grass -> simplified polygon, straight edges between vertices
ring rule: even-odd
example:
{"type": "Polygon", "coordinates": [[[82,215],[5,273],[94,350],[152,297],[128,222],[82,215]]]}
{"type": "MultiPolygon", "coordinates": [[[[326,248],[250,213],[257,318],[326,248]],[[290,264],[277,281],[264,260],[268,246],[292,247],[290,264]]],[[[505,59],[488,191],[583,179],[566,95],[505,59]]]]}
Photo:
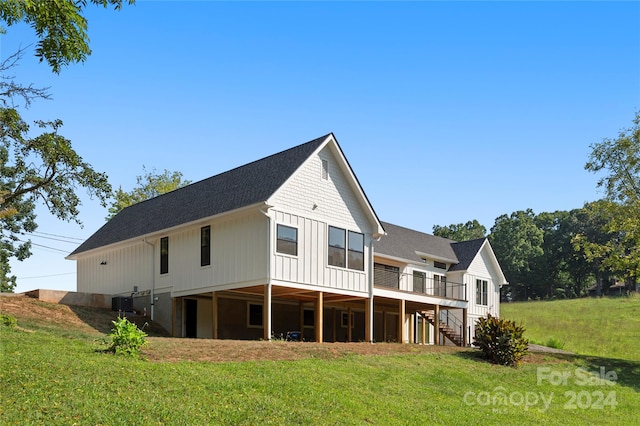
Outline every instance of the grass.
{"type": "Polygon", "coordinates": [[[640,295],[636,294],[629,297],[610,297],[547,301],[507,303],[501,305],[501,316],[523,324],[526,330],[525,336],[533,342],[548,346],[561,345],[564,350],[580,354],[627,359],[640,359],[640,347],[638,331],[640,327],[640,295]]]}
{"type": "MultiPolygon", "coordinates": [[[[83,327],[71,327],[17,314],[18,328],[0,327],[0,340],[2,351],[0,424],[15,424],[302,424],[470,424],[632,424],[640,421],[636,407],[640,401],[640,361],[578,355],[533,354],[517,369],[492,365],[478,359],[475,350],[422,350],[417,353],[369,356],[344,354],[329,358],[313,351],[310,357],[288,361],[269,360],[242,362],[165,361],[156,354],[167,352],[177,339],[153,338],[147,348],[147,359],[135,359],[96,352],[99,345],[94,340],[102,335],[83,327]],[[600,373],[600,366],[618,377],[607,384],[583,373],[578,368],[600,373]],[[566,377],[565,383],[556,383],[556,377],[566,377]],[[582,385],[588,376],[591,386],[582,385]]],[[[282,347],[304,348],[305,343],[255,342],[265,348],[276,343],[282,347]]],[[[206,349],[208,341],[197,341],[200,352],[206,349]]]]}

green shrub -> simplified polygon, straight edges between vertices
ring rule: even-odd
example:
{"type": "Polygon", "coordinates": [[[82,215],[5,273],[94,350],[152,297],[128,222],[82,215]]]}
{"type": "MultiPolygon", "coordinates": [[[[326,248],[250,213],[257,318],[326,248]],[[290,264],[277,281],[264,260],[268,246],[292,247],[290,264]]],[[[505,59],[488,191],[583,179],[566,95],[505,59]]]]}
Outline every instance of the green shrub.
{"type": "Polygon", "coordinates": [[[17,323],[17,322],[16,318],[10,315],[4,314],[0,314],[0,325],[12,328],[16,327],[17,323]]]}
{"type": "Polygon", "coordinates": [[[550,337],[544,346],[557,349],[563,349],[565,344],[565,342],[558,339],[554,337],[550,337]]]}
{"type": "Polygon", "coordinates": [[[141,347],[146,343],[146,336],[148,335],[138,328],[137,325],[131,322],[125,317],[121,317],[116,321],[112,321],[114,326],[107,338],[111,340],[110,345],[107,349],[108,352],[130,356],[137,357],[141,351],[141,347]]]}
{"type": "Polygon", "coordinates": [[[528,340],[523,337],[524,328],[511,321],[497,318],[488,314],[487,317],[480,318],[476,324],[476,335],[473,343],[480,348],[484,357],[492,363],[509,366],[516,366],[528,350],[528,340]]]}

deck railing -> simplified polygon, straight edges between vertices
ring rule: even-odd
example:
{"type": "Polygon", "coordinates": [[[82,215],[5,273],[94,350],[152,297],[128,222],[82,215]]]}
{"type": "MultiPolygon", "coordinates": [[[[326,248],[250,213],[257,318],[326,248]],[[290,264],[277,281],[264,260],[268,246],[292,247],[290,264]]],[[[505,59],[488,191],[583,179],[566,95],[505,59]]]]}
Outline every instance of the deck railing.
{"type": "Polygon", "coordinates": [[[447,281],[445,275],[438,275],[435,277],[427,277],[424,275],[412,275],[403,273],[396,267],[385,265],[376,264],[374,267],[374,286],[400,290],[410,291],[415,293],[460,300],[466,300],[466,284],[447,281]],[[401,282],[406,281],[404,288],[401,288],[401,282]]]}

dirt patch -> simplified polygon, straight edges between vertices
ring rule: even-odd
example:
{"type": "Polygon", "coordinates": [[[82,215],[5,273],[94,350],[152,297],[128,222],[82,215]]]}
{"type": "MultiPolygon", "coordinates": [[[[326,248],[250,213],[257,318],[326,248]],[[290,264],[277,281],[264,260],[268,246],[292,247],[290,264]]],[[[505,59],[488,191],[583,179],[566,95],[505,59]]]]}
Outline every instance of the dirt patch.
{"type": "MultiPolygon", "coordinates": [[[[174,338],[166,337],[166,331],[159,326],[152,323],[144,329],[149,333],[148,343],[143,349],[143,357],[152,362],[173,362],[190,361],[213,362],[239,362],[265,360],[269,361],[296,360],[309,358],[322,359],[334,359],[352,355],[385,356],[404,354],[445,353],[458,353],[462,356],[476,357],[478,352],[472,349],[449,346],[430,346],[410,344],[384,343],[331,343],[268,341],[248,341],[174,338]]],[[[117,318],[117,313],[105,309],[70,306],[44,302],[29,297],[15,296],[0,296],[0,313],[14,315],[18,320],[18,325],[31,324],[47,327],[52,327],[102,335],[109,333],[112,325],[111,321],[117,318]]],[[[522,362],[529,363],[547,362],[544,353],[530,353],[522,362]]],[[[145,317],[129,317],[141,327],[149,319],[145,317]]]]}

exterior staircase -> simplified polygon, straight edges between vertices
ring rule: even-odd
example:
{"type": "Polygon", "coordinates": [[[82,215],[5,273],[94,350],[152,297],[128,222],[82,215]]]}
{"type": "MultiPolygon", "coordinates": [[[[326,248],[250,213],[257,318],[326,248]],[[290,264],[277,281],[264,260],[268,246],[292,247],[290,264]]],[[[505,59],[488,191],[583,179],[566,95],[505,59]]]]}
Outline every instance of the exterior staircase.
{"type": "MultiPolygon", "coordinates": [[[[442,321],[438,320],[437,323],[437,328],[442,334],[444,336],[457,346],[463,346],[463,337],[459,332],[449,325],[442,321]]],[[[429,323],[435,327],[436,327],[435,313],[432,309],[431,311],[423,311],[419,313],[426,318],[429,323]]]]}

